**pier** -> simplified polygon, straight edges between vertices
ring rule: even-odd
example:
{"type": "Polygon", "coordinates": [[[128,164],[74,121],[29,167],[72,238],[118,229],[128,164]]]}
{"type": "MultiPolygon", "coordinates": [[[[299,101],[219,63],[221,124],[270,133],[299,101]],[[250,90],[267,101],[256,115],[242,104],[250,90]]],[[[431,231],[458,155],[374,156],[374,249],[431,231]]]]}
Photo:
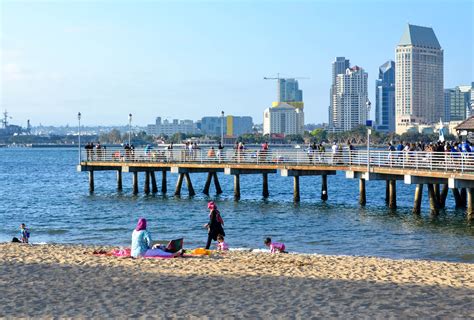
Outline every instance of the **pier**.
{"type": "Polygon", "coordinates": [[[187,150],[182,149],[164,150],[127,150],[110,148],[106,150],[81,150],[80,163],[77,167],[78,171],[89,173],[89,191],[94,192],[94,171],[117,171],[117,190],[122,190],[123,183],[122,174],[132,173],[132,194],[139,194],[139,173],[143,173],[143,193],[158,193],[157,176],[161,175],[161,191],[164,195],[168,192],[167,181],[167,174],[177,174],[178,178],[174,191],[174,196],[180,196],[185,182],[189,196],[194,196],[196,191],[192,181],[192,173],[207,173],[207,178],[202,190],[203,194],[209,195],[211,184],[214,183],[216,195],[222,193],[218,174],[232,175],[234,179],[234,198],[237,202],[241,197],[240,182],[240,175],[262,175],[262,198],[269,198],[268,174],[276,174],[293,178],[293,202],[300,202],[300,176],[321,176],[321,201],[328,201],[328,176],[334,175],[339,171],[345,172],[346,179],[359,179],[359,205],[366,205],[366,184],[374,180],[384,180],[386,187],[385,194],[387,206],[392,209],[397,208],[397,185],[410,184],[416,185],[413,210],[413,214],[420,214],[423,189],[425,185],[428,191],[431,215],[437,215],[444,207],[450,189],[457,208],[466,208],[466,213],[469,219],[474,218],[474,154],[465,153],[376,151],[368,152],[364,150],[329,152],[307,152],[301,149],[283,150],[226,150],[220,154],[208,153],[205,149],[187,150]]]}

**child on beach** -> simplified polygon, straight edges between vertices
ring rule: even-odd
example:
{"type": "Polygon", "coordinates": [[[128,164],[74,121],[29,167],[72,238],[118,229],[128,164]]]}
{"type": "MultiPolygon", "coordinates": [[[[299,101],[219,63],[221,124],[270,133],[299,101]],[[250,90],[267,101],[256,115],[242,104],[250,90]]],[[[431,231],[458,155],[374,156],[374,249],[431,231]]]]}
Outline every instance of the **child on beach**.
{"type": "Polygon", "coordinates": [[[29,242],[30,233],[25,224],[23,222],[20,226],[19,238],[13,237],[12,242],[16,242],[27,243],[29,242]]]}
{"type": "Polygon", "coordinates": [[[268,247],[270,248],[270,252],[273,253],[287,253],[285,250],[285,246],[283,243],[273,242],[272,242],[270,237],[268,237],[264,240],[264,244],[268,247]]]}
{"type": "Polygon", "coordinates": [[[220,234],[217,237],[218,244],[217,245],[217,251],[225,251],[229,250],[228,244],[224,241],[224,236],[220,234]]]}

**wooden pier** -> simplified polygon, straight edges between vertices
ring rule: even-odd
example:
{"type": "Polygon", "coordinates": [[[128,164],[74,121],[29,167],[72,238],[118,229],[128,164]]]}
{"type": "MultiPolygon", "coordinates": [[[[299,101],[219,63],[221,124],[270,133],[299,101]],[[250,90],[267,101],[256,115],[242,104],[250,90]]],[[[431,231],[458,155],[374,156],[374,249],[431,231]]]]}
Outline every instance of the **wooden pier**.
{"type": "Polygon", "coordinates": [[[261,153],[257,150],[236,154],[232,149],[217,157],[207,158],[204,152],[189,153],[183,150],[141,152],[125,153],[121,150],[109,150],[98,155],[84,153],[83,159],[76,169],[89,173],[89,190],[94,193],[94,171],[117,171],[117,190],[123,190],[123,173],[133,174],[132,185],[132,194],[139,194],[139,173],[143,173],[143,193],[158,193],[156,173],[162,174],[161,190],[163,194],[167,193],[167,173],[179,174],[173,195],[180,197],[184,181],[189,196],[194,196],[196,192],[192,182],[192,173],[207,173],[207,178],[202,190],[204,194],[209,195],[212,182],[214,182],[216,195],[222,193],[218,174],[234,175],[234,200],[239,200],[241,196],[240,175],[262,175],[262,198],[269,197],[268,175],[278,173],[282,176],[293,178],[293,202],[300,202],[300,176],[321,176],[321,200],[326,202],[329,198],[327,189],[329,176],[334,175],[339,171],[345,172],[346,179],[359,179],[359,203],[363,206],[367,204],[366,184],[373,180],[386,180],[385,194],[387,206],[392,209],[397,208],[397,180],[399,186],[403,184],[415,184],[413,214],[420,214],[423,189],[425,184],[428,191],[431,215],[436,215],[444,208],[449,191],[451,189],[457,208],[465,208],[468,218],[474,218],[474,156],[460,154],[416,152],[409,153],[399,152],[371,151],[368,159],[366,151],[356,151],[336,153],[318,153],[309,155],[303,151],[272,150],[261,153]]]}

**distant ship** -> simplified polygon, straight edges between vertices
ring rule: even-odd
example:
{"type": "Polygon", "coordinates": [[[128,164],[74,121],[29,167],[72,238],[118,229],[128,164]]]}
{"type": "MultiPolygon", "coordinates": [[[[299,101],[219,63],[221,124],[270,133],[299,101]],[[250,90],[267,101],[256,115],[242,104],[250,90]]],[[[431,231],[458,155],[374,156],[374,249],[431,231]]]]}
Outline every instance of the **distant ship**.
{"type": "Polygon", "coordinates": [[[21,126],[16,125],[12,125],[8,123],[8,120],[12,118],[8,116],[8,112],[6,110],[3,112],[3,116],[1,120],[0,135],[1,136],[9,136],[18,135],[22,133],[29,132],[29,120],[28,123],[28,127],[25,131],[21,126]]]}

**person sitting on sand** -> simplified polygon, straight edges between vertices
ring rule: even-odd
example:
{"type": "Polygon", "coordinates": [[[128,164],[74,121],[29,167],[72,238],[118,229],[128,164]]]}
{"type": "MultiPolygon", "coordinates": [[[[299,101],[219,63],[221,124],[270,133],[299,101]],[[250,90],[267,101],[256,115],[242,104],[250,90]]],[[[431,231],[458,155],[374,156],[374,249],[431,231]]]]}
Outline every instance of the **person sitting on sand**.
{"type": "Polygon", "coordinates": [[[217,245],[217,251],[228,251],[229,249],[228,245],[224,240],[224,236],[220,234],[217,237],[218,244],[217,245]]]}
{"type": "Polygon", "coordinates": [[[135,258],[140,257],[145,255],[146,251],[152,247],[152,240],[150,234],[146,229],[147,225],[147,222],[145,218],[140,218],[135,229],[132,234],[131,252],[131,256],[135,258]]]}
{"type": "Polygon", "coordinates": [[[20,226],[19,238],[15,237],[13,237],[12,242],[28,243],[29,241],[30,233],[25,224],[23,222],[20,226]]]}
{"type": "Polygon", "coordinates": [[[224,230],[222,226],[224,222],[223,221],[217,208],[214,202],[212,201],[208,203],[208,208],[210,211],[209,218],[209,222],[203,226],[208,229],[208,238],[207,243],[205,249],[209,249],[211,244],[212,240],[216,241],[217,240],[217,236],[220,235],[225,236],[225,234],[224,230]]]}
{"type": "Polygon", "coordinates": [[[264,244],[268,247],[270,248],[270,252],[273,253],[287,253],[285,250],[285,245],[282,243],[276,242],[272,242],[270,237],[268,237],[264,240],[264,244]]]}

